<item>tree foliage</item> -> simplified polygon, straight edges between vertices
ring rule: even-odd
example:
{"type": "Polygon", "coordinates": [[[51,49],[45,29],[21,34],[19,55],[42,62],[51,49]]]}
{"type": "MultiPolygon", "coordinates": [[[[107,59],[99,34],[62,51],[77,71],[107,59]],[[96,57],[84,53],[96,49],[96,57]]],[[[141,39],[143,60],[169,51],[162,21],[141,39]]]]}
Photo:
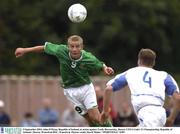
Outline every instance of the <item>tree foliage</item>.
{"type": "Polygon", "coordinates": [[[142,48],[150,48],[156,51],[158,56],[156,68],[173,72],[179,72],[180,64],[178,57],[180,57],[179,49],[180,51],[180,4],[179,0],[118,0],[114,1],[110,0],[41,0],[34,0],[28,1],[22,0],[1,0],[0,3],[0,74],[33,74],[56,75],[59,73],[58,69],[59,69],[57,60],[53,57],[42,54],[30,54],[19,59],[15,59],[14,52],[15,48],[20,47],[27,47],[42,44],[47,41],[58,43],[65,42],[67,37],[72,34],[79,34],[84,38],[85,48],[93,53],[108,64],[115,68],[115,71],[120,71],[136,65],[137,55],[138,51],[142,48]],[[74,3],[78,3],[79,2],[86,6],[88,13],[87,19],[82,23],[77,24],[70,22],[67,16],[67,11],[69,6],[74,3]]]}

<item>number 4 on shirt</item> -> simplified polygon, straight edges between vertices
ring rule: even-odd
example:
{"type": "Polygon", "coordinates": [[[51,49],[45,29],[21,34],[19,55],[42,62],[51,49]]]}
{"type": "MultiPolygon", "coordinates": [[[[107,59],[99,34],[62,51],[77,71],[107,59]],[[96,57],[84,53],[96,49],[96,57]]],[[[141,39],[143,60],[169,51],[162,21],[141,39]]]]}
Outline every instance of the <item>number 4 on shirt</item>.
{"type": "Polygon", "coordinates": [[[151,77],[148,76],[148,72],[147,70],[144,74],[143,79],[144,82],[150,85],[149,86],[151,89],[151,85],[152,81],[151,82],[151,77]]]}

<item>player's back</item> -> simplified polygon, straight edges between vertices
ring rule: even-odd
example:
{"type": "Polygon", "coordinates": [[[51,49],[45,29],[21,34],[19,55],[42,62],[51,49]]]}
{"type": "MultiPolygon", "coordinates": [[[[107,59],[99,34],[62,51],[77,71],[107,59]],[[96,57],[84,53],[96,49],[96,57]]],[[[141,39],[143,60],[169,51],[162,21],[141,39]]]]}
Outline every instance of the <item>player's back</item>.
{"type": "Polygon", "coordinates": [[[167,77],[167,73],[162,71],[158,71],[151,68],[145,67],[134,67],[136,68],[129,69],[126,73],[126,77],[128,84],[129,87],[131,91],[131,97],[133,105],[134,105],[135,111],[139,109],[144,106],[149,105],[158,105],[162,106],[164,104],[165,94],[165,80],[167,77]]]}

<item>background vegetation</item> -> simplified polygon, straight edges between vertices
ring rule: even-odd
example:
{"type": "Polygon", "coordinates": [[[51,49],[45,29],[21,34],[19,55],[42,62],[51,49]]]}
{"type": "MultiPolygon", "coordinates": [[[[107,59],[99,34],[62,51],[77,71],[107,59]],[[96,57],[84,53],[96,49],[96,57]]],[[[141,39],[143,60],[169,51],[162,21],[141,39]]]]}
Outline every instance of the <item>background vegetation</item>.
{"type": "Polygon", "coordinates": [[[94,54],[99,58],[114,68],[116,72],[124,71],[130,67],[136,66],[137,54],[141,48],[150,48],[156,51],[158,56],[157,59],[156,69],[164,70],[176,74],[180,73],[180,64],[179,60],[180,54],[180,4],[179,0],[114,0],[116,1],[108,0],[29,0],[31,1],[23,0],[0,0],[0,74],[23,74],[27,75],[31,74],[40,75],[59,75],[59,68],[57,60],[54,57],[43,54],[30,54],[19,59],[15,59],[14,52],[15,48],[20,47],[28,47],[43,44],[47,41],[57,43],[65,43],[68,36],[74,34],[80,34],[84,39],[85,45],[85,49],[92,52],[94,54]],[[74,3],[80,3],[87,7],[88,13],[87,19],[83,23],[77,24],[70,22],[67,16],[68,7],[74,3]]]}

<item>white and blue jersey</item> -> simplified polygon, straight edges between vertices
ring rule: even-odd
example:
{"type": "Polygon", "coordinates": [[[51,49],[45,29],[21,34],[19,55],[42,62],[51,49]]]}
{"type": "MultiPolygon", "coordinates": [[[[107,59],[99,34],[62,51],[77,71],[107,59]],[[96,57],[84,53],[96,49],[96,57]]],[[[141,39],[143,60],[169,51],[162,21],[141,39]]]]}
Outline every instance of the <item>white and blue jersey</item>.
{"type": "Polygon", "coordinates": [[[128,85],[131,92],[131,101],[133,106],[136,113],[137,115],[139,111],[139,110],[144,107],[147,106],[161,106],[161,108],[164,104],[165,96],[166,93],[168,96],[172,96],[175,91],[179,92],[179,89],[176,82],[175,81],[169,74],[163,71],[158,71],[154,69],[140,66],[138,67],[136,67],[132,68],[121,74],[116,75],[116,77],[108,82],[107,85],[111,85],[113,89],[113,91],[121,90],[124,87],[128,85]]]}

